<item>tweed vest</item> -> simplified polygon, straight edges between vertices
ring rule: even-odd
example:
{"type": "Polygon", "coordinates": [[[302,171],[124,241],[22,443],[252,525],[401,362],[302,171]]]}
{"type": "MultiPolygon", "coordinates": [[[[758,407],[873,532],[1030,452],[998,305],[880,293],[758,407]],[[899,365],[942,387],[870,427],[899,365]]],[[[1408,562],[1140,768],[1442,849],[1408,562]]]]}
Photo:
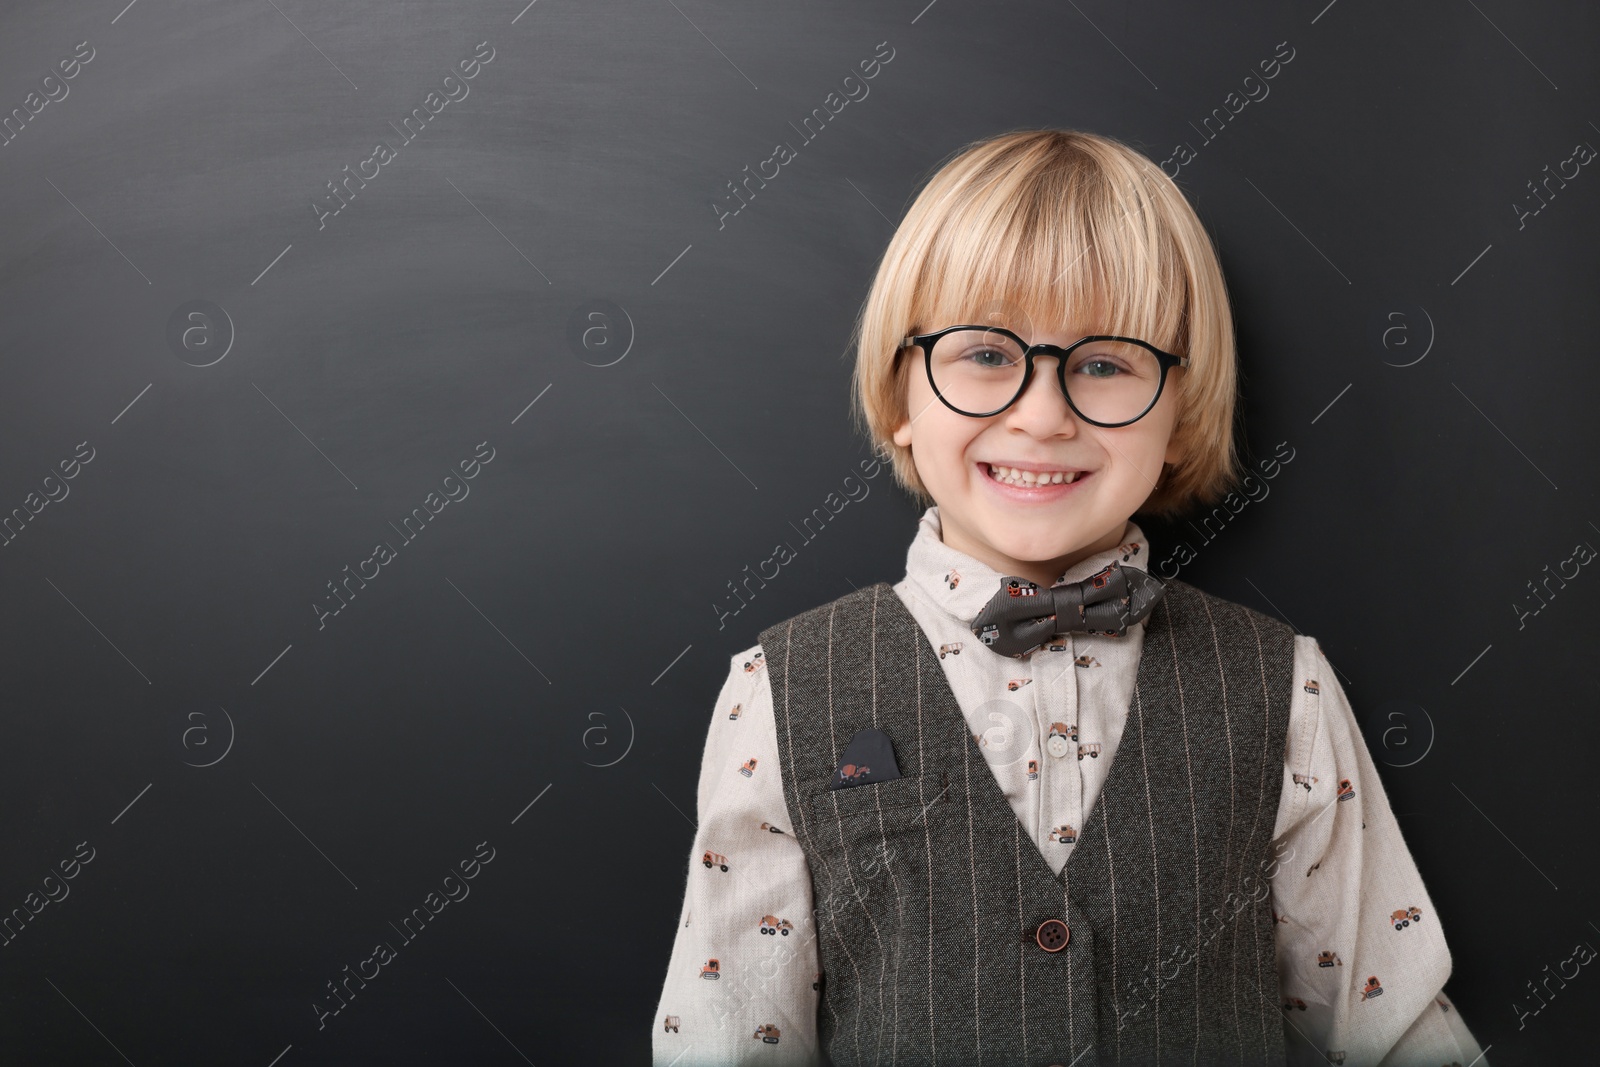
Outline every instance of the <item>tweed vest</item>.
{"type": "Polygon", "coordinates": [[[1268,901],[1291,691],[1294,632],[1287,624],[1174,579],[1148,619],[1128,717],[1106,779],[1059,877],[1020,823],[981,752],[928,639],[891,586],[880,581],[761,632],[771,689],[787,811],[810,868],[822,985],[817,1021],[821,1048],[833,1064],[960,1065],[1285,1064],[1285,1044],[1275,965],[1274,917],[1268,901]],[[827,788],[853,734],[869,726],[889,735],[902,778],[835,790],[827,788]]]}

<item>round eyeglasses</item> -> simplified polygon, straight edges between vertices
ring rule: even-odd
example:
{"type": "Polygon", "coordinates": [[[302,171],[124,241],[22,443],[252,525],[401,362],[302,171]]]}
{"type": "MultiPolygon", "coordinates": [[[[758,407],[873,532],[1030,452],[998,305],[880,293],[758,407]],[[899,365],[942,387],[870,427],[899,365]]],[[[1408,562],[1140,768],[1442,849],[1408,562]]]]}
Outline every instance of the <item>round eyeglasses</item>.
{"type": "Polygon", "coordinates": [[[974,325],[955,325],[936,332],[904,337],[901,348],[918,347],[923,351],[929,382],[942,403],[958,413],[979,418],[995,416],[1013,404],[1031,381],[1036,355],[1049,355],[1057,357],[1057,379],[1071,409],[1085,421],[1100,427],[1120,427],[1135,422],[1156,406],[1171,367],[1189,367],[1189,357],[1170,354],[1137,339],[1107,335],[1089,335],[1064,348],[1044,343],[1030,345],[1008,329],[974,325]]]}

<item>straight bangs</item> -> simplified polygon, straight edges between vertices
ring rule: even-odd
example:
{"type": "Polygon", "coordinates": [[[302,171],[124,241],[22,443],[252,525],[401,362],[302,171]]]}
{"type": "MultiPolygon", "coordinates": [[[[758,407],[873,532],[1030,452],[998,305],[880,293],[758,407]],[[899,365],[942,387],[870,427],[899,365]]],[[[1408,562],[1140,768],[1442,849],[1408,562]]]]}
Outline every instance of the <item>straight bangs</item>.
{"type": "Polygon", "coordinates": [[[1187,289],[1171,239],[1153,224],[1153,212],[1136,175],[1120,188],[1100,172],[990,168],[985,185],[970,187],[931,234],[926,257],[913,279],[909,311],[915,332],[926,332],[961,323],[1008,327],[1031,343],[1044,334],[1069,331],[1075,335],[1105,334],[1138,338],[1166,351],[1182,351],[1185,302],[1170,297],[1187,289]]]}

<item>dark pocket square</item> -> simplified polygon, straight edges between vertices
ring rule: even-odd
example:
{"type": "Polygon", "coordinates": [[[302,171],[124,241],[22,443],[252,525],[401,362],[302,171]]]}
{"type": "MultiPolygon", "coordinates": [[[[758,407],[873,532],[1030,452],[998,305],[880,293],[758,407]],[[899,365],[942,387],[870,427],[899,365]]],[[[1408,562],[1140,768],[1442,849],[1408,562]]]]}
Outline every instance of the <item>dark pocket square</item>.
{"type": "Polygon", "coordinates": [[[854,733],[828,789],[837,789],[871,784],[901,778],[891,742],[886,733],[874,728],[867,728],[854,733]]]}

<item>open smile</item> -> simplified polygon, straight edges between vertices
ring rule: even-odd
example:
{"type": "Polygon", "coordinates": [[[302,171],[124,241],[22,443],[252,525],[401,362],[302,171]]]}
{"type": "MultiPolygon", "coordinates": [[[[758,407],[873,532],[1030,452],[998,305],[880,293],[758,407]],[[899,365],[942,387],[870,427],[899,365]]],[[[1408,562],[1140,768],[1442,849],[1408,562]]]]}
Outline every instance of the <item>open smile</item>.
{"type": "Polygon", "coordinates": [[[1021,470],[1003,465],[996,466],[980,461],[977,465],[985,482],[1005,499],[1025,503],[1041,503],[1054,501],[1071,493],[1094,475],[1092,471],[1058,471],[1048,472],[1021,470]]]}

